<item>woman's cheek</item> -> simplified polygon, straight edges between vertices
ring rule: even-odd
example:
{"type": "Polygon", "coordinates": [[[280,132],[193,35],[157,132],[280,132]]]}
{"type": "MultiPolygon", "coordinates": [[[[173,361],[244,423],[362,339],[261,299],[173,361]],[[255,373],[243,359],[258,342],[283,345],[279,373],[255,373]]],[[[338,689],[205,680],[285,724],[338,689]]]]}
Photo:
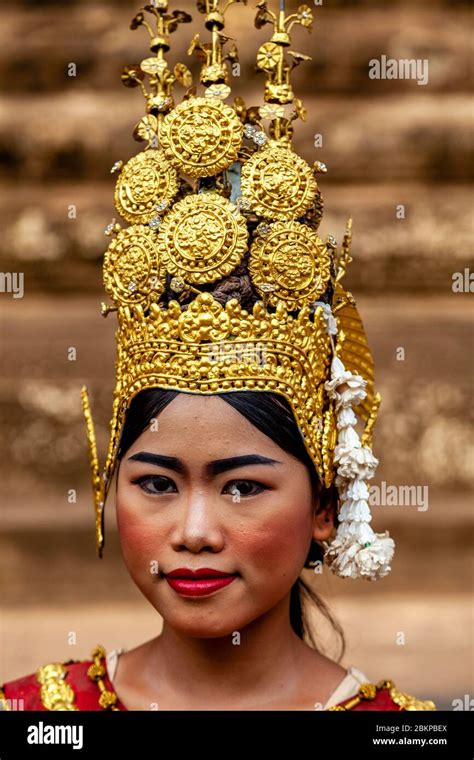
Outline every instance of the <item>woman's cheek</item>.
{"type": "Polygon", "coordinates": [[[282,578],[298,576],[305,559],[311,533],[311,521],[306,514],[298,515],[298,510],[297,506],[291,515],[287,510],[279,514],[277,509],[273,515],[256,526],[250,527],[235,534],[232,542],[236,555],[242,558],[243,564],[250,566],[266,575],[270,569],[274,580],[278,575],[282,578]]]}
{"type": "Polygon", "coordinates": [[[157,536],[151,525],[141,517],[139,518],[132,512],[118,507],[117,512],[117,521],[122,552],[127,565],[134,578],[144,579],[148,576],[152,579],[152,573],[158,571],[159,552],[157,546],[157,536]]]}

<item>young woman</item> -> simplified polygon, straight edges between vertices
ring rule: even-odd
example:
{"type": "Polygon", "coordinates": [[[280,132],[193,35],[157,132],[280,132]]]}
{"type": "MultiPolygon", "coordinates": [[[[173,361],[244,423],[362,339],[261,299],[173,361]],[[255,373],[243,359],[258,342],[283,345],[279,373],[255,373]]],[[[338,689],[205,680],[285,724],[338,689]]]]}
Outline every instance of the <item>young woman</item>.
{"type": "Polygon", "coordinates": [[[127,652],[95,649],[92,660],[46,665],[36,673],[3,685],[4,706],[23,700],[23,709],[220,710],[434,709],[434,705],[400,693],[389,680],[373,686],[358,668],[340,666],[344,650],[344,634],[314,590],[319,576],[303,568],[323,558],[322,542],[332,535],[337,524],[334,490],[322,488],[286,399],[271,393],[233,392],[206,396],[169,390],[147,389],[138,394],[130,405],[120,442],[116,494],[117,522],[124,561],[134,582],[164,621],[158,636],[127,652]],[[329,658],[319,649],[317,631],[313,631],[307,615],[314,604],[329,621],[341,647],[338,662],[329,658]]]}
{"type": "Polygon", "coordinates": [[[260,2],[255,25],[273,24],[272,40],[258,48],[257,65],[267,78],[263,107],[247,107],[241,97],[228,106],[230,78],[226,61],[235,61],[236,53],[223,54],[225,5],[216,0],[197,3],[212,40],[202,46],[196,33],[189,50],[198,51],[204,95],[197,97],[185,64],[168,67],[169,35],[191,17],[178,10],[169,15],[166,0],[142,8],[155,19],[156,34],[140,10],[131,26],[148,28],[154,57],[125,69],[121,81],[146,95],[146,114],[133,133],[149,145],[126,164],[117,161],[116,208],[130,226],[109,225],[108,234],[115,235],[104,258],[104,284],[113,306],[104,305],[103,312],[118,311],[116,383],[109,450],[104,470],[101,474],[87,392],[82,390],[91,457],[99,557],[102,551],[104,503],[115,472],[118,528],[124,560],[133,580],[164,622],[158,636],[129,651],[107,653],[97,646],[90,660],[46,664],[34,674],[3,685],[3,704],[29,710],[393,710],[436,709],[431,701],[423,702],[399,691],[390,680],[373,685],[359,669],[340,665],[344,650],[343,633],[313,589],[318,573],[303,578],[304,568],[328,566],[340,576],[375,580],[389,573],[394,540],[371,529],[367,482],[377,464],[369,445],[379,401],[374,393],[372,359],[353,297],[340,285],[350,258],[350,223],[340,253],[332,235],[324,241],[317,235],[323,204],[315,176],[327,170],[318,160],[311,167],[291,147],[294,120],[306,114],[290,85],[290,72],[305,56],[288,51],[292,26],[311,27],[312,9],[304,4],[288,16],[282,1],[276,14],[260,2]],[[342,648],[337,662],[323,654],[309,616],[311,602],[330,622],[342,648]],[[176,107],[172,91],[177,82],[189,89],[176,107]],[[355,431],[357,407],[366,425],[361,439],[355,431]]]}

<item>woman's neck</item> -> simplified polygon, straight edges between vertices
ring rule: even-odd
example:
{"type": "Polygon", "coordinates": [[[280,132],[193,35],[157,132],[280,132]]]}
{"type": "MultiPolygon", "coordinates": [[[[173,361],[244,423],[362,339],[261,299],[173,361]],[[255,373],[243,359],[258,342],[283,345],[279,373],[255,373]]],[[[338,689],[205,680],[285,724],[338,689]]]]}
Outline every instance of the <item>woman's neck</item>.
{"type": "Polygon", "coordinates": [[[180,632],[165,622],[161,635],[120,656],[115,682],[118,695],[129,709],[154,709],[149,705],[157,705],[157,709],[272,709],[271,704],[291,704],[308,698],[311,703],[328,698],[333,688],[339,683],[345,672],[342,668],[310,648],[298,637],[289,624],[288,600],[284,600],[265,615],[247,625],[224,636],[197,637],[194,632],[180,632]]]}

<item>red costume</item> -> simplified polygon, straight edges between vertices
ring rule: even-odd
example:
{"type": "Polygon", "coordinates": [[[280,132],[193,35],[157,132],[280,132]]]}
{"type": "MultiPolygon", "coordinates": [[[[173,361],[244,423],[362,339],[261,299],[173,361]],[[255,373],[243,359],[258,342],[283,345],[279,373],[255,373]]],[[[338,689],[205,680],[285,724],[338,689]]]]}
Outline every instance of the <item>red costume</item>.
{"type": "MultiPolygon", "coordinates": [[[[98,647],[92,652],[92,659],[80,661],[71,660],[63,663],[52,663],[44,666],[34,673],[6,683],[0,689],[0,706],[3,701],[3,709],[36,710],[40,711],[55,710],[87,710],[91,711],[104,710],[127,710],[115,693],[105,665],[105,649],[98,647]]],[[[356,695],[328,709],[333,710],[359,710],[382,711],[420,710],[435,710],[437,706],[430,700],[421,700],[397,690],[392,681],[382,680],[376,685],[369,683],[363,684],[356,695]]]]}

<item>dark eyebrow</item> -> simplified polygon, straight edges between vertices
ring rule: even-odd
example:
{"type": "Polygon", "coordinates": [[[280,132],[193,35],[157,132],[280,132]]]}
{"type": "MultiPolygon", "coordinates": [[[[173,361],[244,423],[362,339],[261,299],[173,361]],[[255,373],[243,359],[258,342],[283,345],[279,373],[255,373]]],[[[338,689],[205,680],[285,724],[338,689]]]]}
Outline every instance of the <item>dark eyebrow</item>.
{"type": "Polygon", "coordinates": [[[209,475],[213,476],[229,470],[248,465],[272,465],[282,463],[277,460],[272,459],[261,455],[253,454],[238,456],[225,459],[217,460],[210,462],[206,467],[206,471],[209,475]]]}
{"type": "MultiPolygon", "coordinates": [[[[261,455],[253,454],[238,456],[209,462],[206,466],[206,473],[211,476],[214,476],[229,470],[248,465],[255,465],[257,464],[270,465],[278,464],[282,462],[261,455]]],[[[173,470],[182,474],[186,472],[186,467],[180,459],[173,457],[143,451],[131,456],[128,461],[136,461],[143,462],[173,470]]]]}

